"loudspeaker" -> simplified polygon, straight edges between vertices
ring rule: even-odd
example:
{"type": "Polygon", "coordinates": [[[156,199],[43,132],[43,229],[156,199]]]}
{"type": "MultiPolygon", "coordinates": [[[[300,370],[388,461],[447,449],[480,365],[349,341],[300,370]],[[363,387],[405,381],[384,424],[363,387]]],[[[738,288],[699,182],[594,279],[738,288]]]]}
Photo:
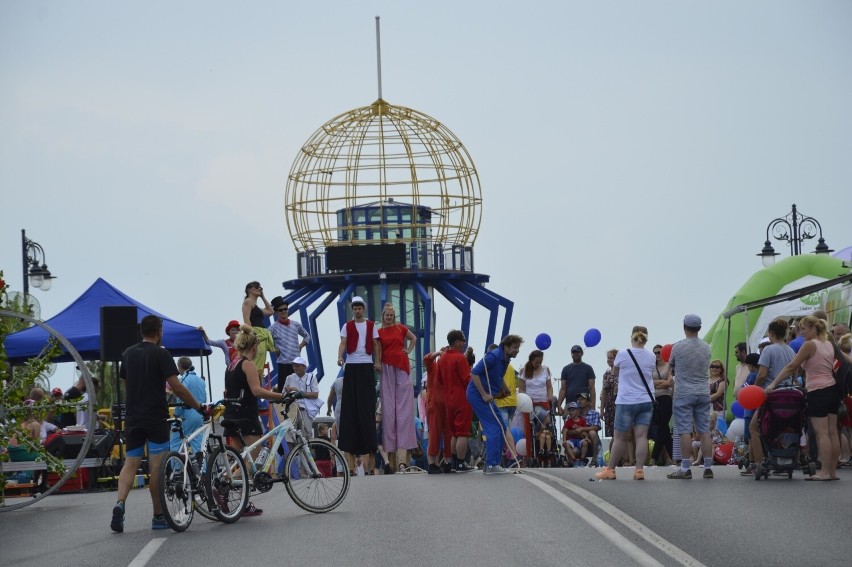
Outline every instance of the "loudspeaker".
{"type": "Polygon", "coordinates": [[[130,306],[102,306],[100,312],[100,341],[101,361],[120,361],[124,350],[140,341],[139,329],[137,322],[137,308],[130,306]]]}
{"type": "Polygon", "coordinates": [[[391,243],[389,244],[352,245],[331,246],[326,248],[326,264],[329,271],[348,271],[361,272],[401,270],[407,267],[406,247],[405,243],[391,243]]]}
{"type": "Polygon", "coordinates": [[[45,449],[53,456],[65,459],[73,459],[77,457],[79,453],[85,438],[85,434],[56,434],[48,437],[45,441],[45,449]]]}
{"type": "Polygon", "coordinates": [[[86,457],[104,458],[108,456],[111,451],[116,439],[117,433],[115,430],[97,430],[93,436],[89,451],[86,457]]]}

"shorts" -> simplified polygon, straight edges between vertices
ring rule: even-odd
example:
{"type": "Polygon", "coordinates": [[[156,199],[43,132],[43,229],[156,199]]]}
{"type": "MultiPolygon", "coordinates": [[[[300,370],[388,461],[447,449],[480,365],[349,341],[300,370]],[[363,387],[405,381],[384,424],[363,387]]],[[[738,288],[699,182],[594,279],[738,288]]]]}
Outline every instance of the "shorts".
{"type": "Polygon", "coordinates": [[[829,387],[815,390],[807,392],[806,396],[807,406],[807,415],[811,418],[819,418],[826,417],[830,414],[837,414],[840,403],[840,398],[836,384],[829,387]]]}
{"type": "Polygon", "coordinates": [[[156,455],[170,451],[170,425],[165,421],[151,422],[127,423],[125,433],[125,445],[127,457],[143,457],[146,446],[147,446],[149,456],[156,455]]]}
{"type": "MultiPolygon", "coordinates": [[[[462,403],[455,403],[448,400],[446,406],[451,436],[456,437],[466,437],[470,436],[471,430],[473,412],[470,404],[465,401],[462,403]]],[[[502,415],[499,420],[502,421],[502,415]]]]}
{"type": "MultiPolygon", "coordinates": [[[[239,431],[244,436],[263,436],[263,430],[258,417],[251,418],[243,417],[226,417],[223,419],[237,421],[241,423],[239,431]]],[[[238,437],[238,431],[233,428],[225,427],[223,433],[224,437],[238,437]]]]}
{"type": "Polygon", "coordinates": [[[649,426],[653,415],[653,403],[651,401],[635,404],[616,404],[616,408],[614,424],[615,431],[626,432],[631,430],[633,426],[649,426]]]}
{"type": "Polygon", "coordinates": [[[678,431],[682,434],[693,431],[702,434],[706,434],[710,432],[710,424],[709,422],[711,405],[708,392],[707,394],[684,395],[679,397],[675,396],[673,403],[673,413],[678,431]]]}
{"type": "Polygon", "coordinates": [[[566,438],[566,443],[570,444],[572,446],[576,449],[580,449],[584,440],[581,438],[568,438],[567,440],[566,438]]]}

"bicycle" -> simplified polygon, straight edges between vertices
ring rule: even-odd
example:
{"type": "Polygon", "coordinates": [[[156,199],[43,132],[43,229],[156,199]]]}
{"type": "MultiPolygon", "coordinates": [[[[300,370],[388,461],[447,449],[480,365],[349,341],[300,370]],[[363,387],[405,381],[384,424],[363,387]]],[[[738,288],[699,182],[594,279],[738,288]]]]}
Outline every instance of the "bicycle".
{"type": "MultiPolygon", "coordinates": [[[[179,451],[170,451],[160,465],[160,487],[159,496],[164,516],[170,528],[181,533],[190,526],[195,510],[205,518],[230,523],[237,522],[248,503],[249,494],[245,480],[248,476],[246,465],[237,451],[232,447],[225,445],[222,436],[214,434],[212,419],[206,422],[189,436],[185,436],[181,417],[167,419],[173,430],[179,434],[181,445],[179,451]],[[191,441],[202,435],[201,451],[192,451],[191,441]]],[[[214,407],[226,404],[233,400],[223,400],[212,405],[214,407]]],[[[178,407],[187,407],[181,403],[178,407]]]]}
{"type": "Polygon", "coordinates": [[[284,395],[282,402],[285,408],[279,413],[284,417],[283,421],[250,445],[246,445],[242,433],[242,427],[249,420],[227,419],[220,422],[223,427],[234,429],[243,447],[240,455],[252,472],[251,483],[252,489],[262,493],[268,492],[274,483],[282,482],[291,498],[300,508],[313,513],[326,513],[338,507],[348,493],[350,477],[343,455],[331,442],[320,438],[306,438],[302,431],[294,425],[289,415],[291,405],[301,398],[301,392],[291,392],[284,395]],[[273,478],[272,471],[277,462],[276,456],[281,446],[289,450],[286,457],[283,473],[279,478],[273,478]],[[254,450],[265,445],[271,438],[272,444],[267,453],[256,462],[252,456],[254,450]]]}

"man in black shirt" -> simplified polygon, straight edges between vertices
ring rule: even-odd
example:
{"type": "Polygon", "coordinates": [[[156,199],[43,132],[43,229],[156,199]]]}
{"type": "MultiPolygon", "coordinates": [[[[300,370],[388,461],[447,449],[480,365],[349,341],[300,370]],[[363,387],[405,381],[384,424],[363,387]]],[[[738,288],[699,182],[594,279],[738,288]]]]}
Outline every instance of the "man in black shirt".
{"type": "MultiPolygon", "coordinates": [[[[571,347],[572,362],[563,368],[561,374],[561,384],[557,402],[558,411],[563,411],[562,405],[563,401],[574,402],[579,394],[584,392],[589,394],[589,405],[594,409],[596,401],[595,374],[593,368],[586,363],[582,362],[583,350],[578,344],[571,347]]],[[[566,416],[568,412],[563,412],[566,416]]]]}
{"type": "Polygon", "coordinates": [[[169,452],[170,427],[166,421],[169,415],[165,388],[166,382],[178,398],[207,417],[206,410],[177,378],[177,368],[169,351],[161,347],[163,332],[162,320],[153,314],[142,318],[140,329],[143,340],[123,352],[119,374],[126,382],[126,413],[125,430],[126,458],[119,476],[118,489],[118,501],[113,509],[110,527],[114,532],[123,532],[124,524],[125,501],[129,493],[147,445],[148,453],[149,487],[154,513],[151,529],[164,529],[169,527],[163,517],[158,495],[159,483],[158,473],[163,456],[169,452]]]}

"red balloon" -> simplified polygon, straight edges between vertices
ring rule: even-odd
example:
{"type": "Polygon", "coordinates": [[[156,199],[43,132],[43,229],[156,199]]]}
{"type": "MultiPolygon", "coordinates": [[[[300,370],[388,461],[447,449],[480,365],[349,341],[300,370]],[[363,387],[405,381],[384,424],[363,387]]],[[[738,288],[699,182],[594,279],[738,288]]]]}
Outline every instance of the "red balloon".
{"type": "Polygon", "coordinates": [[[669,344],[665,344],[661,349],[661,356],[664,361],[669,362],[671,356],[673,345],[669,344]]]}
{"type": "Polygon", "coordinates": [[[737,399],[742,407],[747,410],[755,410],[763,404],[766,396],[764,390],[758,386],[754,385],[750,385],[741,389],[737,399]]]}

